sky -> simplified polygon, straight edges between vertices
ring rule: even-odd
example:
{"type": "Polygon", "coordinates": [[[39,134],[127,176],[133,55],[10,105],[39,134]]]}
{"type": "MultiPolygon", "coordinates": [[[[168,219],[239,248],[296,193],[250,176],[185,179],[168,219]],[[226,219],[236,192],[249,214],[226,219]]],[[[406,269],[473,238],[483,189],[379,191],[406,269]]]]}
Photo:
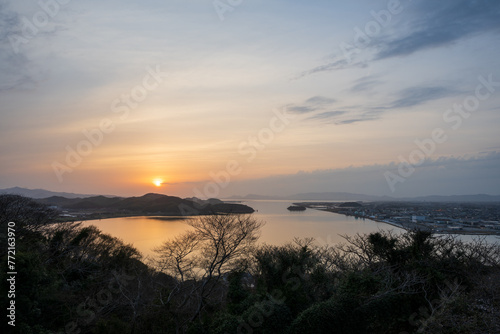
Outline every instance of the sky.
{"type": "Polygon", "coordinates": [[[151,192],[187,197],[225,197],[250,194],[281,195],[310,192],[349,192],[396,197],[465,194],[500,194],[500,2],[496,0],[461,1],[399,0],[380,1],[216,0],[75,1],[70,0],[0,1],[0,188],[21,187],[80,193],[136,196],[151,192]]]}

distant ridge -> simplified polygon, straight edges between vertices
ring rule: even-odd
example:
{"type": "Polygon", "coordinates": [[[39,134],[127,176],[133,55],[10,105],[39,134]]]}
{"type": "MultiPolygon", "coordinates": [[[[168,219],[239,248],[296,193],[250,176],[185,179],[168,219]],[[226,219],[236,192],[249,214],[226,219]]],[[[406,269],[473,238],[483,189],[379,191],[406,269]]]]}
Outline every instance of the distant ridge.
{"type": "Polygon", "coordinates": [[[386,196],[375,196],[342,192],[327,192],[321,193],[313,192],[311,193],[301,193],[288,196],[267,196],[263,195],[251,194],[244,196],[233,196],[229,198],[232,199],[262,200],[297,200],[338,201],[393,201],[397,199],[386,196]]]}
{"type": "Polygon", "coordinates": [[[327,201],[405,201],[428,202],[500,202],[500,195],[477,194],[473,195],[454,195],[446,196],[436,195],[412,197],[398,198],[387,196],[378,196],[359,194],[344,192],[316,192],[314,193],[301,193],[288,196],[267,196],[254,194],[250,194],[245,196],[233,196],[229,199],[250,200],[304,200],[327,201]]]}
{"type": "MultiPolygon", "coordinates": [[[[56,192],[50,191],[43,189],[32,189],[17,187],[11,187],[13,188],[0,189],[0,194],[11,194],[20,195],[31,198],[38,199],[50,197],[55,196],[67,198],[71,199],[78,198],[84,198],[98,196],[94,194],[82,194],[62,192],[56,192]]],[[[104,197],[117,197],[119,196],[107,195],[104,197]]]]}

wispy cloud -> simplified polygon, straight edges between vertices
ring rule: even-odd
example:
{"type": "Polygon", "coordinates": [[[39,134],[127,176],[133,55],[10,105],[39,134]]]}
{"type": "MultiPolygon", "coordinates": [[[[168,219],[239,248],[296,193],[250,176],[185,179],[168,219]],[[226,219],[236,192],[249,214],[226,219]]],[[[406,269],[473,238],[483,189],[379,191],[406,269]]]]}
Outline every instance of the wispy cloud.
{"type": "Polygon", "coordinates": [[[340,59],[335,58],[335,60],[326,64],[320,65],[311,69],[302,72],[297,75],[294,79],[299,79],[316,73],[323,72],[328,72],[348,68],[365,68],[369,65],[365,62],[360,61],[352,62],[344,58],[340,59]]]}
{"type": "Polygon", "coordinates": [[[50,48],[45,48],[50,42],[52,38],[58,37],[61,32],[67,30],[66,25],[61,23],[63,15],[59,14],[64,8],[61,6],[57,6],[51,9],[55,14],[47,14],[42,8],[40,4],[35,4],[29,5],[25,13],[12,9],[11,2],[4,0],[0,0],[0,91],[6,91],[14,89],[32,89],[41,81],[46,72],[40,65],[46,52],[50,48]],[[42,24],[35,20],[34,17],[46,17],[47,21],[42,24]],[[31,14],[33,10],[38,10],[35,15],[31,14]]]}
{"type": "Polygon", "coordinates": [[[305,103],[315,105],[329,105],[334,103],[337,101],[334,99],[321,96],[315,96],[306,100],[305,103]]]}
{"type": "Polygon", "coordinates": [[[291,105],[286,109],[290,112],[302,114],[313,112],[318,108],[304,105],[291,105]]]}
{"type": "Polygon", "coordinates": [[[323,110],[330,107],[337,101],[334,99],[322,96],[314,96],[299,104],[291,104],[287,106],[287,110],[292,113],[303,114],[310,113],[323,110]]]}
{"type": "Polygon", "coordinates": [[[362,110],[360,106],[354,106],[341,108],[345,110],[336,110],[334,105],[338,102],[335,99],[321,96],[314,96],[299,104],[292,104],[287,106],[287,110],[290,112],[308,116],[303,121],[320,122],[323,124],[331,124],[340,125],[372,120],[380,118],[378,114],[382,111],[367,110],[362,110]]]}
{"type": "MultiPolygon", "coordinates": [[[[399,22],[393,21],[391,28],[384,31],[378,36],[371,38],[368,44],[361,46],[356,45],[355,41],[339,41],[339,48],[334,54],[330,56],[333,60],[300,73],[296,79],[317,73],[334,71],[349,68],[363,68],[368,66],[370,62],[395,57],[407,56],[424,50],[449,46],[460,41],[477,35],[500,32],[500,0],[479,0],[475,1],[463,0],[443,0],[438,2],[424,1],[414,2],[404,14],[405,18],[399,22]],[[352,49],[347,50],[350,56],[346,57],[345,51],[340,48],[341,42],[351,45],[352,49]]],[[[363,89],[363,85],[357,88],[363,89]]]]}
{"type": "Polygon", "coordinates": [[[378,119],[378,117],[362,115],[362,116],[358,118],[354,118],[342,120],[337,122],[335,122],[335,124],[340,125],[344,125],[349,124],[366,121],[370,121],[373,120],[378,119]]]}
{"type": "Polygon", "coordinates": [[[335,122],[336,125],[344,125],[362,122],[369,121],[377,120],[381,118],[382,114],[386,109],[384,108],[371,108],[367,110],[361,109],[356,110],[345,116],[349,116],[348,118],[344,118],[335,122]]]}
{"type": "MultiPolygon", "coordinates": [[[[344,125],[380,119],[384,113],[396,109],[403,109],[421,105],[427,102],[463,93],[453,87],[435,85],[431,86],[422,85],[406,88],[395,93],[395,98],[391,101],[385,104],[368,106],[366,105],[334,107],[336,100],[319,96],[313,97],[300,104],[293,104],[288,106],[288,111],[299,114],[306,115],[305,121],[319,122],[326,124],[344,125]]],[[[371,77],[368,77],[357,80],[354,86],[354,92],[365,91],[382,82],[371,77]]],[[[352,93],[353,88],[349,89],[352,93]]]]}
{"type": "Polygon", "coordinates": [[[20,34],[20,15],[9,8],[7,1],[0,1],[0,91],[4,91],[30,84],[34,81],[27,72],[26,70],[29,64],[29,62],[24,53],[14,54],[10,40],[14,34],[20,34]]]}
{"type": "Polygon", "coordinates": [[[398,56],[405,56],[422,50],[446,46],[473,35],[494,32],[500,32],[500,2],[496,0],[481,0],[477,1],[459,0],[447,0],[438,2],[422,1],[417,7],[414,16],[407,24],[408,31],[398,36],[388,36],[378,44],[379,51],[374,59],[383,59],[398,56]]]}
{"type": "Polygon", "coordinates": [[[439,86],[417,86],[409,88],[403,90],[398,93],[399,97],[387,107],[391,109],[412,107],[413,106],[420,105],[426,102],[439,99],[446,97],[455,95],[461,93],[454,89],[449,87],[439,86]]]}
{"type": "Polygon", "coordinates": [[[347,113],[347,111],[328,111],[326,112],[322,112],[318,114],[316,114],[306,119],[309,120],[318,120],[322,121],[326,120],[327,121],[331,121],[337,119],[338,117],[347,113]]]}
{"type": "Polygon", "coordinates": [[[303,121],[320,122],[323,124],[331,124],[340,125],[376,119],[379,116],[374,113],[361,110],[360,106],[350,107],[346,107],[345,110],[335,110],[336,99],[320,96],[314,96],[299,104],[292,104],[287,106],[287,110],[290,112],[308,116],[303,121]]]}
{"type": "Polygon", "coordinates": [[[363,77],[355,81],[353,86],[349,90],[354,93],[364,92],[370,90],[374,87],[384,83],[380,80],[376,79],[376,77],[372,76],[366,76],[368,77],[363,77]]]}

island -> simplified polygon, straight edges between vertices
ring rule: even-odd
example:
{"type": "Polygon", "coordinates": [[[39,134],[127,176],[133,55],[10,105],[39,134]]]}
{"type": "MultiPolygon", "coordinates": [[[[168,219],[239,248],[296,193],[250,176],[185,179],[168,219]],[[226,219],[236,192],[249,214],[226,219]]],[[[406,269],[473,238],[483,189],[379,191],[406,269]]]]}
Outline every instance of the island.
{"type": "Polygon", "coordinates": [[[306,209],[306,207],[301,205],[292,205],[287,208],[287,210],[292,211],[305,211],[306,209]]]}

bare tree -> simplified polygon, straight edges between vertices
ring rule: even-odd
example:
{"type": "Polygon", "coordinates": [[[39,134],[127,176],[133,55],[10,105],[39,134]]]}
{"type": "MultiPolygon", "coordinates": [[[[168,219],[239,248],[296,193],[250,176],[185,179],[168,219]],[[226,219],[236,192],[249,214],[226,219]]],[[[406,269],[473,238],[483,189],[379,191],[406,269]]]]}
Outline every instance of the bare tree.
{"type": "Polygon", "coordinates": [[[217,295],[221,298],[221,288],[220,284],[225,274],[233,270],[242,268],[255,243],[258,239],[260,230],[264,224],[248,215],[211,215],[187,222],[193,229],[180,236],[167,241],[154,250],[158,255],[154,262],[157,269],[171,276],[177,280],[175,286],[168,289],[169,293],[161,299],[163,304],[174,303],[177,310],[190,315],[188,320],[192,321],[200,315],[210,298],[215,299],[214,295],[217,290],[217,295]]]}
{"type": "Polygon", "coordinates": [[[161,271],[167,273],[181,282],[183,282],[187,279],[192,279],[196,276],[195,271],[196,263],[195,252],[199,243],[199,239],[195,232],[190,231],[165,242],[159,247],[155,248],[154,251],[159,255],[155,262],[155,267],[161,271]]]}
{"type": "Polygon", "coordinates": [[[249,253],[259,236],[259,230],[263,224],[250,216],[234,215],[215,215],[211,216],[206,216],[188,223],[193,227],[199,242],[201,252],[200,263],[201,267],[204,271],[203,276],[210,278],[216,276],[220,277],[224,272],[234,268],[242,258],[249,253]]]}

